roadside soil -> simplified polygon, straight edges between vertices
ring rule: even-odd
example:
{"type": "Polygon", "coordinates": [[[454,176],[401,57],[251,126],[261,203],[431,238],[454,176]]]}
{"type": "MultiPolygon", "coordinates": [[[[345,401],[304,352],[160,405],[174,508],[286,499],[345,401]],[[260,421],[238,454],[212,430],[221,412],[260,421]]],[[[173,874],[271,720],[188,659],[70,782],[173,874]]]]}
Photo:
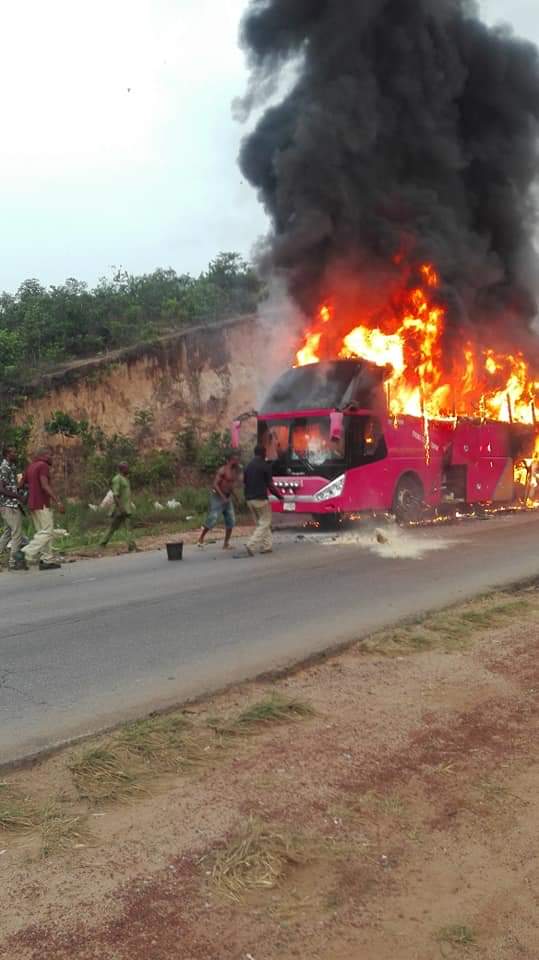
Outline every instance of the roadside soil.
{"type": "Polygon", "coordinates": [[[536,960],[539,956],[539,739],[539,586],[523,586],[520,590],[489,596],[368,639],[339,654],[307,665],[286,676],[243,685],[170,717],[188,730],[180,762],[163,770],[150,752],[145,755],[145,776],[125,778],[124,797],[98,801],[90,783],[82,790],[71,768],[91,750],[115,752],[122,732],[61,753],[36,766],[4,775],[4,791],[19,798],[19,810],[54,805],[56,829],[39,830],[31,823],[2,829],[2,793],[0,799],[0,956],[15,960],[340,960],[429,960],[471,957],[481,960],[536,960]],[[291,707],[288,722],[268,711],[266,723],[241,724],[242,711],[278,697],[291,707]]]}

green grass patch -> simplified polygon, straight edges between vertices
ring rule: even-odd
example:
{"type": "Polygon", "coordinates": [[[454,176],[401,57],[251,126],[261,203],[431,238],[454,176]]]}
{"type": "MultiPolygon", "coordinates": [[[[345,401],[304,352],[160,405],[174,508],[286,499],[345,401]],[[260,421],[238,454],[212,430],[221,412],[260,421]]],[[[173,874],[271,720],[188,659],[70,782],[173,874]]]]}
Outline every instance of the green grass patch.
{"type": "MultiPolygon", "coordinates": [[[[133,497],[135,509],[131,519],[131,527],[134,538],[145,536],[159,536],[167,533],[176,534],[200,528],[207,513],[209,498],[209,485],[202,484],[198,487],[186,486],[172,489],[168,493],[159,495],[148,492],[138,494],[133,497]],[[182,505],[175,508],[168,508],[167,502],[175,500],[182,505]]],[[[56,526],[69,531],[67,536],[56,541],[57,550],[65,554],[85,548],[98,548],[110,523],[108,512],[100,509],[92,510],[87,502],[66,503],[66,513],[56,517],[56,526]]],[[[111,544],[127,542],[131,538],[123,527],[112,537],[111,544]]],[[[243,510],[241,506],[237,513],[238,521],[242,520],[243,510]]],[[[104,488],[102,495],[106,493],[104,488]]],[[[27,532],[31,532],[29,526],[27,532]]]]}

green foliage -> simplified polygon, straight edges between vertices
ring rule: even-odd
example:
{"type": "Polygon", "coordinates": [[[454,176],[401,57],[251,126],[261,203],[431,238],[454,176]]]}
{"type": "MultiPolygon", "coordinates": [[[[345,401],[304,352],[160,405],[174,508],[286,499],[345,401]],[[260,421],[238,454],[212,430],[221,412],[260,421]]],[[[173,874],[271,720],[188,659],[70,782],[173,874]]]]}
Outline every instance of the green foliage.
{"type": "Polygon", "coordinates": [[[254,311],[264,291],[254,270],[237,253],[221,253],[198,278],[176,273],[173,269],[158,269],[148,274],[134,276],[118,270],[111,279],[102,279],[94,289],[75,279],[67,279],[63,285],[45,288],[35,279],[25,280],[14,295],[5,293],[0,296],[0,392],[11,386],[15,388],[31,374],[47,365],[89,356],[157,337],[191,323],[214,321],[238,314],[254,311]]]}
{"type": "Polygon", "coordinates": [[[53,414],[52,418],[44,423],[44,431],[51,435],[62,435],[72,437],[83,436],[88,433],[89,426],[87,421],[77,421],[68,414],[61,411],[57,411],[53,414]]]}
{"type": "Polygon", "coordinates": [[[197,462],[199,444],[195,428],[190,426],[178,434],[176,439],[180,457],[183,464],[187,466],[196,466],[197,462]]]}
{"type": "Polygon", "coordinates": [[[203,516],[207,513],[208,507],[208,490],[204,487],[186,486],[181,488],[179,498],[181,500],[183,511],[186,516],[191,515],[203,516]]]}
{"type": "MultiPolygon", "coordinates": [[[[0,444],[14,444],[24,459],[26,454],[31,424],[16,428],[11,421],[14,406],[24,395],[24,386],[50,364],[62,363],[124,347],[180,329],[186,324],[217,321],[231,316],[255,311],[265,291],[254,270],[236,253],[225,252],[218,255],[198,278],[169,269],[158,269],[148,274],[133,276],[119,269],[110,279],[103,278],[94,289],[73,278],[67,279],[63,285],[44,287],[35,278],[24,281],[14,295],[0,294],[0,444]]],[[[116,436],[107,440],[102,431],[57,410],[46,425],[47,433],[81,438],[86,460],[86,489],[95,493],[107,482],[112,470],[122,458],[134,464],[136,453],[132,440],[116,436]]],[[[215,436],[200,446],[193,432],[186,431],[179,443],[180,462],[212,472],[221,457],[223,442],[215,436]]],[[[171,475],[170,459],[161,456],[145,466],[146,474],[160,477],[163,484],[171,475]]],[[[149,432],[153,419],[152,410],[140,409],[135,418],[139,439],[149,432]]]]}
{"type": "MultiPolygon", "coordinates": [[[[155,505],[156,497],[155,493],[134,493],[135,509],[132,520],[132,528],[136,531],[136,535],[157,535],[166,530],[172,532],[198,528],[207,512],[208,502],[208,489],[202,488],[174,486],[160,499],[164,509],[156,509],[155,505]],[[170,496],[181,502],[181,507],[177,509],[169,509],[165,503],[170,496]]],[[[100,510],[91,510],[86,503],[67,501],[66,512],[60,522],[69,532],[69,536],[57,542],[59,549],[64,553],[85,546],[97,547],[109,522],[108,512],[100,510]]],[[[88,498],[88,502],[100,503],[103,493],[101,489],[99,498],[88,498]]],[[[129,536],[124,532],[118,535],[119,539],[129,536]]]]}
{"type": "Polygon", "coordinates": [[[90,434],[87,438],[82,487],[82,494],[91,499],[101,500],[110,486],[111,479],[117,471],[118,464],[125,461],[132,467],[137,458],[137,448],[133,438],[118,434],[108,437],[102,434],[98,436],[90,434]]]}
{"type": "Polygon", "coordinates": [[[229,430],[222,433],[214,432],[200,445],[197,455],[197,465],[202,472],[209,474],[216,472],[219,468],[226,460],[229,452],[231,440],[229,430]]]}
{"type": "Polygon", "coordinates": [[[202,472],[208,474],[216,472],[225,462],[228,456],[230,449],[231,440],[229,431],[212,433],[206,438],[201,440],[192,425],[177,435],[177,444],[182,465],[196,467],[202,472]]]}
{"type": "Polygon", "coordinates": [[[17,426],[12,422],[11,417],[12,411],[8,408],[3,408],[0,403],[0,451],[7,446],[14,447],[17,451],[20,463],[23,464],[27,460],[28,446],[34,419],[29,416],[22,425],[17,426]]]}
{"type": "Polygon", "coordinates": [[[135,426],[145,430],[152,426],[155,418],[152,410],[148,408],[139,408],[135,414],[134,420],[135,426]]]}
{"type": "Polygon", "coordinates": [[[131,480],[134,489],[148,488],[159,493],[169,488],[175,479],[178,464],[177,457],[169,451],[157,450],[135,460],[131,469],[131,480]]]}

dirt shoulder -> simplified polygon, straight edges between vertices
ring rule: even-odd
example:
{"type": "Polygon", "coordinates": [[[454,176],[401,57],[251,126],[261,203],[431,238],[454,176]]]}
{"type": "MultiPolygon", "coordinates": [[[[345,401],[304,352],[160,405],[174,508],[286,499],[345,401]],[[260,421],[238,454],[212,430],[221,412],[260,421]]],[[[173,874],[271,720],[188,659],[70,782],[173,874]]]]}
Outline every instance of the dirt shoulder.
{"type": "Polygon", "coordinates": [[[482,960],[536,960],[539,955],[538,846],[539,586],[498,593],[367,639],[338,655],[275,682],[248,684],[185,711],[131,726],[8,777],[0,789],[1,949],[10,960],[285,960],[429,960],[470,956],[482,960]]]}

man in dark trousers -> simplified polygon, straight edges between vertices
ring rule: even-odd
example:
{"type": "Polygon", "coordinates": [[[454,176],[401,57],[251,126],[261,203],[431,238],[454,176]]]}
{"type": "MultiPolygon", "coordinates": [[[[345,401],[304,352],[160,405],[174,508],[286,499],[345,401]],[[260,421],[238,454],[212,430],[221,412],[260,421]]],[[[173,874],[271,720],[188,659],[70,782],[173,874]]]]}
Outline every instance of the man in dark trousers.
{"type": "Polygon", "coordinates": [[[268,497],[268,492],[283,501],[284,497],[273,483],[271,464],[266,461],[266,452],[264,446],[256,446],[254,453],[254,457],[245,469],[244,474],[245,497],[250,511],[256,524],[254,531],[243,550],[233,555],[236,559],[253,556],[258,549],[261,554],[268,554],[272,552],[271,508],[268,497]]]}

